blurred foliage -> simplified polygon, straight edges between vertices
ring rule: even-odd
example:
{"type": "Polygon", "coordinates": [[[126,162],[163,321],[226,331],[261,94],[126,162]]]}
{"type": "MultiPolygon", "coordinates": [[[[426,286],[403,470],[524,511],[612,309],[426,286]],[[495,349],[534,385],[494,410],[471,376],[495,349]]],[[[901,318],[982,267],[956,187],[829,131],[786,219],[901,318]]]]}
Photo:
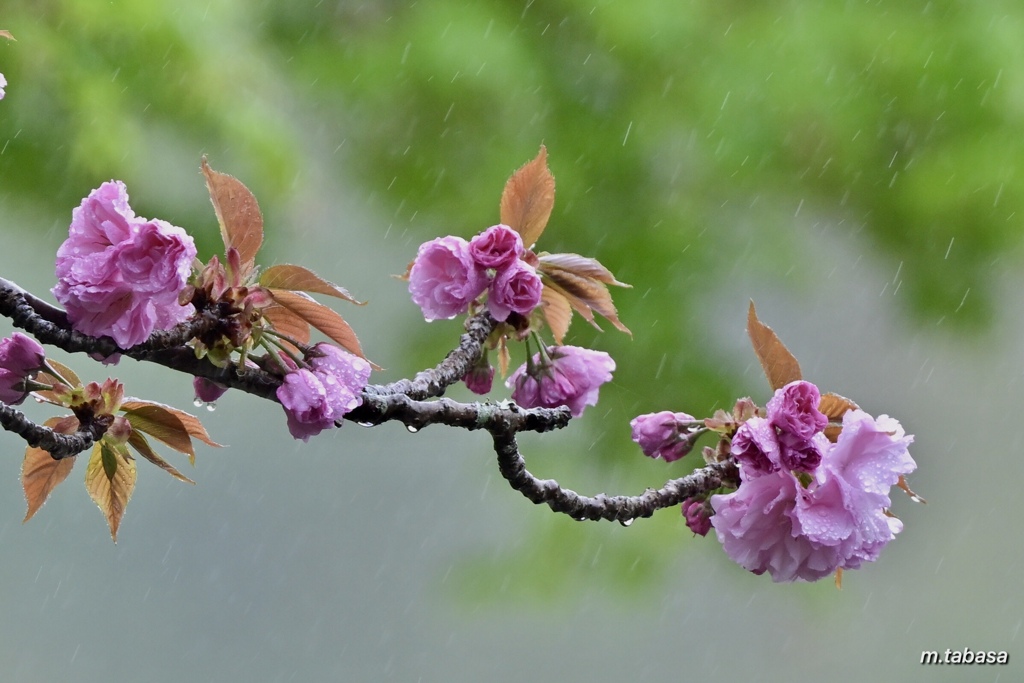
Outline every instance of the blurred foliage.
{"type": "MultiPolygon", "coordinates": [[[[1016,169],[1024,147],[1024,6],[1007,1],[914,0],[828,3],[665,0],[354,2],[260,2],[7,0],[0,21],[19,41],[0,45],[0,68],[10,83],[0,109],[0,202],[26,204],[62,223],[87,191],[113,176],[127,181],[136,211],[188,226],[214,224],[197,172],[199,155],[209,151],[216,166],[244,179],[265,207],[283,202],[305,170],[327,166],[341,182],[355,182],[417,243],[447,232],[468,237],[497,220],[499,194],[507,176],[546,143],[558,187],[555,211],[539,248],[595,256],[635,289],[615,292],[622,319],[636,335],[596,334],[578,320],[569,341],[610,351],[620,364],[615,383],[577,429],[601,436],[587,453],[605,475],[628,462],[617,482],[628,491],[666,476],[660,463],[644,463],[629,443],[625,422],[637,413],[672,407],[703,415],[740,394],[736,365],[698,321],[720,313],[705,308],[709,293],[737,274],[782,281],[809,231],[824,228],[858,234],[899,274],[911,316],[975,329],[992,315],[994,261],[1019,261],[1024,178],[1016,169]]],[[[412,334],[400,373],[437,361],[457,328],[441,325],[412,334]]],[[[550,571],[544,580],[553,585],[572,580],[571,572],[550,571]]],[[[574,482],[581,468],[551,464],[574,482]]],[[[201,254],[216,249],[216,233],[209,230],[201,254]]],[[[673,543],[663,543],[661,564],[676,552],[673,543]]],[[[744,309],[729,312],[741,327],[744,309]]],[[[582,447],[559,440],[562,451],[582,447]]]]}

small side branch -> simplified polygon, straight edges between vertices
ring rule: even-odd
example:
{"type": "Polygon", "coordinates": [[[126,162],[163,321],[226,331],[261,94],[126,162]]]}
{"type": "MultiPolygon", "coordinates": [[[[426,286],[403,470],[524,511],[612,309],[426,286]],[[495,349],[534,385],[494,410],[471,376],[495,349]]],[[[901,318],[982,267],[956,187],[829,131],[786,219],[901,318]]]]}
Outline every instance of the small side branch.
{"type": "Polygon", "coordinates": [[[0,402],[0,426],[21,436],[29,446],[48,451],[54,459],[58,460],[75,455],[91,447],[106,432],[106,426],[98,422],[92,422],[83,426],[73,434],[60,434],[47,427],[36,424],[19,411],[0,402]]]}
{"type": "Polygon", "coordinates": [[[498,324],[486,311],[468,319],[466,323],[466,331],[460,338],[459,345],[447,354],[446,358],[434,368],[419,372],[413,379],[402,379],[386,385],[367,387],[367,391],[382,395],[402,394],[417,401],[443,395],[446,389],[462,379],[483,352],[483,344],[498,324]]]}
{"type": "Polygon", "coordinates": [[[362,405],[347,414],[345,418],[361,424],[376,425],[391,421],[400,421],[412,430],[419,430],[434,423],[469,430],[546,432],[565,427],[572,418],[568,408],[523,408],[512,402],[504,401],[500,403],[462,403],[446,398],[429,401],[419,401],[402,394],[382,396],[367,392],[362,405]]]}
{"type": "Polygon", "coordinates": [[[563,513],[577,520],[602,520],[617,521],[626,524],[637,518],[652,516],[656,510],[677,505],[687,498],[709,492],[726,484],[738,484],[738,471],[732,463],[714,464],[695,471],[685,477],[668,481],[660,490],[649,489],[639,496],[608,496],[604,494],[588,497],[560,486],[556,480],[540,480],[526,469],[525,461],[519,451],[514,434],[510,432],[493,433],[495,450],[498,457],[499,470],[512,487],[536,504],[547,504],[553,511],[563,513]]]}

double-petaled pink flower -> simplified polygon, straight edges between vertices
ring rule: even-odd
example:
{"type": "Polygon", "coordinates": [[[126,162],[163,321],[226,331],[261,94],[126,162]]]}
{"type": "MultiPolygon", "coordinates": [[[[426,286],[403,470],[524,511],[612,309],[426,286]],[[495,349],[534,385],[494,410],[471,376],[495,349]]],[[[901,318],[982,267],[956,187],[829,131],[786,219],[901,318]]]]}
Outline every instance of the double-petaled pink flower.
{"type": "Polygon", "coordinates": [[[0,340],[0,401],[9,405],[20,404],[29,393],[25,386],[25,380],[33,378],[38,370],[43,369],[45,360],[44,348],[33,339],[19,332],[14,332],[11,337],[0,340]]]}
{"type": "Polygon", "coordinates": [[[447,236],[422,244],[409,272],[409,290],[413,300],[420,307],[427,321],[451,318],[466,312],[471,302],[486,290],[489,313],[498,321],[505,321],[512,312],[527,315],[539,304],[543,287],[535,268],[521,259],[524,253],[521,237],[509,227],[501,224],[488,228],[468,242],[458,237],[447,236]]]}
{"type": "MultiPolygon", "coordinates": [[[[714,513],[710,520],[726,553],[741,566],[757,574],[768,572],[776,582],[800,580],[814,581],[841,569],[854,569],[877,558],[882,548],[902,530],[902,522],[886,513],[890,505],[889,492],[900,476],[917,468],[907,449],[914,437],[906,435],[898,421],[883,415],[876,419],[858,409],[844,413],[842,430],[835,445],[825,440],[820,461],[813,467],[790,468],[779,461],[774,469],[764,464],[779,452],[770,447],[760,449],[764,458],[740,458],[734,437],[733,452],[740,464],[741,484],[735,492],[710,498],[714,513]]],[[[812,410],[784,398],[776,403],[776,414],[799,415],[798,425],[821,423],[812,410]]],[[[750,450],[756,450],[767,437],[763,424],[750,429],[750,450]]],[[[820,434],[812,432],[811,441],[820,434]]]]}
{"type": "Polygon", "coordinates": [[[753,417],[742,424],[732,439],[732,454],[748,476],[771,473],[780,469],[787,470],[812,471],[818,466],[829,442],[822,432],[828,423],[828,418],[818,410],[820,399],[820,392],[814,384],[804,381],[794,381],[779,389],[767,404],[767,418],[753,417]]]}
{"type": "Polygon", "coordinates": [[[293,438],[305,440],[332,426],[346,414],[362,403],[361,393],[367,382],[371,372],[371,365],[364,359],[327,344],[319,344],[315,347],[316,353],[309,360],[309,369],[303,368],[288,373],[276,394],[286,413],[288,429],[293,438]]]}
{"type": "Polygon", "coordinates": [[[647,414],[638,416],[631,421],[632,438],[641,448],[644,454],[653,458],[660,458],[668,462],[676,461],[689,453],[693,445],[692,438],[694,417],[682,412],[661,411],[656,413],[647,414]]]}
{"type": "Polygon", "coordinates": [[[74,211],[68,237],[57,252],[56,271],[58,283],[53,292],[60,303],[66,307],[69,320],[76,330],[92,336],[110,336],[124,349],[145,341],[154,330],[168,328],[188,318],[195,311],[191,305],[180,306],[177,296],[186,285],[196,253],[194,242],[184,230],[161,220],[149,220],[136,216],[128,204],[128,195],[122,181],[105,182],[90,194],[74,211]]]}
{"type": "Polygon", "coordinates": [[[546,349],[547,359],[537,353],[529,363],[524,364],[509,377],[506,384],[512,391],[512,398],[523,407],[553,407],[568,406],[574,418],[580,416],[587,405],[596,405],[600,386],[610,380],[616,363],[607,353],[573,346],[551,346],[546,349]]]}

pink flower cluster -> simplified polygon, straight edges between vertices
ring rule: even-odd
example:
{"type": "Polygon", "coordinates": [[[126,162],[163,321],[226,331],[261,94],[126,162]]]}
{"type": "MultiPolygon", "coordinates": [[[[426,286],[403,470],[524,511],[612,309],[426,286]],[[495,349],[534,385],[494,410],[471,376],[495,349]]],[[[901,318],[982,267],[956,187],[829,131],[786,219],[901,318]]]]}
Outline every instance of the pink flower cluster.
{"type": "Polygon", "coordinates": [[[315,346],[316,355],[309,359],[309,369],[296,369],[286,375],[276,394],[286,413],[288,429],[294,438],[305,440],[332,426],[346,414],[363,403],[361,393],[367,382],[372,368],[368,361],[330,345],[321,343],[315,346]]]}
{"type": "Polygon", "coordinates": [[[574,418],[580,416],[587,405],[596,405],[600,386],[611,379],[616,363],[607,353],[573,346],[551,346],[546,349],[547,359],[542,359],[540,354],[536,354],[530,362],[522,365],[508,378],[506,385],[513,389],[512,398],[520,405],[527,408],[568,406],[574,418]]]}
{"type": "Polygon", "coordinates": [[[727,555],[742,566],[758,575],[767,571],[776,582],[819,579],[839,569],[854,569],[877,558],[882,548],[902,530],[902,522],[886,513],[890,504],[889,491],[901,476],[917,468],[907,449],[914,437],[906,435],[898,421],[883,415],[876,419],[858,409],[843,414],[843,429],[834,445],[820,433],[824,426],[817,410],[817,388],[807,382],[796,382],[779,389],[768,406],[768,419],[746,426],[760,418],[750,418],[733,438],[733,453],[740,467],[741,483],[736,492],[710,497],[714,513],[710,520],[727,555]]]}
{"type": "Polygon", "coordinates": [[[24,386],[25,380],[34,377],[37,371],[43,369],[45,360],[43,347],[33,339],[17,331],[11,336],[0,341],[0,401],[9,405],[20,404],[29,393],[24,386]]]}
{"type": "Polygon", "coordinates": [[[188,318],[194,310],[191,305],[183,306],[178,303],[178,295],[186,285],[197,252],[193,240],[183,229],[157,219],[149,220],[136,216],[129,205],[125,185],[118,180],[104,183],[90,194],[74,211],[68,237],[57,252],[56,271],[58,283],[53,292],[57,299],[67,310],[68,318],[76,330],[92,336],[110,336],[123,348],[129,348],[146,340],[154,330],[168,328],[188,318]]]}
{"type": "Polygon", "coordinates": [[[421,245],[409,273],[409,290],[413,300],[422,310],[426,320],[449,319],[466,312],[471,302],[486,290],[488,310],[495,320],[505,321],[512,312],[527,315],[539,304],[543,287],[535,268],[521,260],[524,250],[520,235],[507,226],[500,224],[488,228],[468,242],[462,238],[450,236],[439,238],[421,245]]]}

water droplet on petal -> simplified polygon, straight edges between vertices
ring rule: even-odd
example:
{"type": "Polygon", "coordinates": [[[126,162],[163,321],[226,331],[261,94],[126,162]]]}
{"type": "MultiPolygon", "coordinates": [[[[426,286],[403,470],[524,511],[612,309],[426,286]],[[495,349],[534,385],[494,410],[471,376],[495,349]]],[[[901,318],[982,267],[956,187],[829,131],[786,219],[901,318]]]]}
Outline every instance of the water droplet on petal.
{"type": "Polygon", "coordinates": [[[619,520],[619,523],[624,527],[628,527],[632,525],[632,523],[636,520],[632,519],[626,519],[624,520],[619,520]]]}
{"type": "Polygon", "coordinates": [[[412,425],[406,425],[407,432],[414,433],[418,432],[418,428],[412,425]]]}
{"type": "Polygon", "coordinates": [[[193,404],[196,408],[201,407],[204,405],[204,401],[203,401],[197,397],[197,398],[194,399],[193,404]]]}
{"type": "Polygon", "coordinates": [[[368,428],[375,427],[374,423],[370,422],[357,422],[357,425],[363,427],[368,428]]]}
{"type": "Polygon", "coordinates": [[[213,412],[217,409],[215,403],[211,402],[206,405],[206,410],[209,412],[213,412]]]}

